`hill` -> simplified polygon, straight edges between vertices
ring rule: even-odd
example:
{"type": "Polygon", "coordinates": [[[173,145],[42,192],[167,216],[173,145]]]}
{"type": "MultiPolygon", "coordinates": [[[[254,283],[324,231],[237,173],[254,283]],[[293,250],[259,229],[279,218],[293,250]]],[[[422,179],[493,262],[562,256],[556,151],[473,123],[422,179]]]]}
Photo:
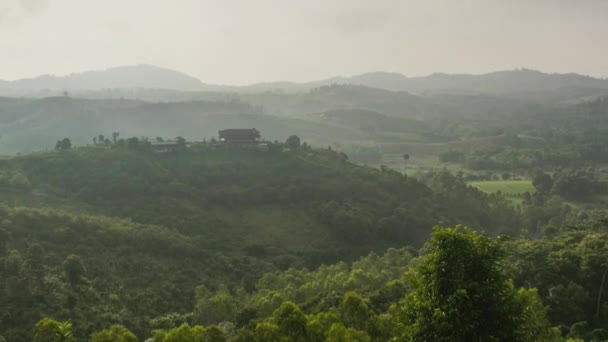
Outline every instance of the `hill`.
{"type": "MultiPolygon", "coordinates": [[[[94,332],[119,322],[141,337],[150,336],[153,329],[172,329],[185,322],[209,325],[228,321],[240,328],[251,329],[290,299],[311,315],[335,309],[347,291],[355,290],[366,297],[374,315],[381,315],[413,289],[407,283],[412,258],[428,237],[434,224],[454,225],[460,223],[493,236],[541,235],[541,229],[569,234],[565,239],[590,245],[584,248],[547,240],[536,241],[505,239],[511,256],[523,255],[517,286],[539,286],[542,298],[554,304],[570,296],[563,290],[557,299],[553,294],[567,281],[582,292],[594,290],[601,275],[605,235],[586,235],[586,230],[570,230],[573,224],[588,229],[604,229],[605,216],[599,211],[581,212],[536,195],[516,210],[502,195],[488,194],[467,185],[462,178],[440,170],[422,182],[386,168],[376,169],[349,163],[345,155],[330,149],[313,149],[306,145],[272,143],[268,152],[224,146],[210,141],[167,154],[154,154],[145,140],[118,138],[91,146],[0,159],[0,332],[10,340],[29,340],[32,326],[45,315],[74,323],[74,335],[81,341],[94,332]],[[554,267],[566,269],[577,277],[533,277],[537,269],[545,269],[549,259],[554,267]],[[553,251],[564,251],[592,263],[589,267],[552,259],[553,251]],[[541,254],[530,252],[529,244],[542,246],[541,254]],[[368,254],[358,262],[346,264],[368,254]]],[[[550,310],[554,325],[576,323],[559,304],[550,310]]],[[[596,303],[582,300],[567,307],[580,309],[579,320],[592,318],[596,303]]],[[[388,120],[371,112],[358,112],[363,119],[388,120]]],[[[342,113],[326,113],[331,120],[342,113]]]]}
{"type": "Polygon", "coordinates": [[[28,79],[22,79],[9,82],[4,80],[0,85],[0,94],[9,95],[33,95],[54,94],[65,91],[72,92],[108,89],[135,89],[139,88],[156,89],[168,89],[180,91],[198,91],[204,89],[204,84],[198,79],[173,70],[150,65],[141,64],[132,66],[122,66],[104,70],[90,71],[63,76],[45,75],[28,79]]]}
{"type": "Polygon", "coordinates": [[[165,155],[151,153],[143,143],[130,139],[126,146],[119,142],[61,152],[39,153],[0,160],[0,221],[8,239],[9,258],[16,263],[25,260],[24,273],[11,280],[10,286],[21,286],[24,291],[0,299],[10,316],[0,316],[0,330],[25,331],[24,326],[32,326],[42,312],[54,312],[59,316],[68,315],[82,327],[85,336],[104,325],[118,321],[143,334],[150,330],[149,319],[173,312],[192,311],[191,294],[197,283],[216,289],[222,284],[246,284],[265,272],[303,266],[314,268],[322,263],[353,259],[374,250],[381,251],[392,246],[421,245],[436,222],[465,222],[478,229],[505,232],[516,226],[514,212],[494,197],[468,187],[454,178],[443,176],[431,187],[395,172],[378,170],[347,163],[341,154],[327,150],[313,150],[303,147],[300,151],[283,152],[284,146],[275,146],[268,152],[221,148],[212,145],[165,155]],[[79,294],[70,296],[70,282],[60,274],[69,255],[76,255],[86,267],[88,282],[79,285],[79,294]],[[37,276],[25,276],[32,266],[37,276]],[[446,190],[458,196],[445,196],[446,190]]]}
{"type": "Polygon", "coordinates": [[[329,144],[334,141],[353,141],[365,139],[362,133],[328,123],[318,122],[297,118],[265,114],[263,109],[238,100],[210,101],[196,101],[173,103],[152,103],[129,100],[91,100],[57,97],[41,99],[22,99],[0,98],[0,154],[25,153],[42,150],[51,149],[57,140],[67,136],[71,137],[73,143],[79,145],[90,144],[93,138],[101,133],[118,132],[127,136],[170,137],[183,136],[192,140],[210,139],[217,135],[218,130],[228,127],[255,127],[262,131],[266,140],[284,140],[290,133],[305,136],[319,144],[329,144]]]}
{"type": "Polygon", "coordinates": [[[359,75],[344,79],[345,82],[396,91],[407,91],[417,93],[440,93],[473,94],[516,95],[522,96],[526,93],[533,93],[555,91],[562,89],[591,88],[608,90],[608,80],[595,78],[572,73],[568,74],[550,74],[528,69],[518,69],[514,70],[500,71],[479,75],[438,73],[427,76],[409,78],[399,74],[378,72],[359,75]]]}

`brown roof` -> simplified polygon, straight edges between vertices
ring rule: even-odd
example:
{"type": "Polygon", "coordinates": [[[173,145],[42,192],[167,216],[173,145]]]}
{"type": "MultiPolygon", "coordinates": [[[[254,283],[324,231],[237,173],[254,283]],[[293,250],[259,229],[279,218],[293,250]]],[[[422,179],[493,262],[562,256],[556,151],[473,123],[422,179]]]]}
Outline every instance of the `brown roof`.
{"type": "Polygon", "coordinates": [[[230,129],[220,130],[219,133],[220,139],[225,138],[242,138],[256,139],[260,138],[260,132],[256,129],[252,128],[254,129],[230,129]]]}

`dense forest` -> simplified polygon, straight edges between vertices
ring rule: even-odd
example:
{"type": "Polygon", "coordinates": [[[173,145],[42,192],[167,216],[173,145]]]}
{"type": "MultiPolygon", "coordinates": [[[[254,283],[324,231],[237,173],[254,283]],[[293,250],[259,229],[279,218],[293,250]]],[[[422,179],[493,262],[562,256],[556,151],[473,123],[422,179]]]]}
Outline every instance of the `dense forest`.
{"type": "Polygon", "coordinates": [[[0,262],[0,333],[6,341],[139,341],[360,341],[517,341],[608,340],[608,296],[605,292],[608,263],[608,211],[574,206],[559,194],[561,174],[540,171],[533,177],[536,191],[519,204],[500,193],[486,193],[467,183],[463,176],[443,168],[416,178],[386,167],[378,168],[351,163],[347,154],[329,148],[313,148],[294,136],[283,142],[270,143],[268,151],[226,146],[215,141],[188,144],[180,138],[181,146],[175,153],[154,153],[147,138],[121,138],[117,132],[109,137],[97,136],[89,146],[73,147],[68,137],[57,142],[56,150],[1,159],[0,262]]]}

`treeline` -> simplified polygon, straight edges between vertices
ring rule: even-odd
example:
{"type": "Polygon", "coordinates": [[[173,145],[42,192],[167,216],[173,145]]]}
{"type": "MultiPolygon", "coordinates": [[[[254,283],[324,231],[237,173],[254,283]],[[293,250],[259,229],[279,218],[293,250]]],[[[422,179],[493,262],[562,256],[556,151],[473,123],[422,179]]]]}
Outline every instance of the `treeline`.
{"type": "MultiPolygon", "coordinates": [[[[173,313],[151,320],[152,330],[140,339],[149,337],[154,341],[429,341],[601,341],[608,340],[608,298],[602,297],[602,275],[608,268],[608,225],[598,230],[597,221],[590,226],[583,224],[578,228],[536,241],[525,240],[491,239],[462,227],[436,229],[418,257],[412,249],[389,250],[382,256],[371,254],[350,265],[343,263],[322,267],[315,271],[292,270],[264,275],[250,291],[238,286],[231,288],[221,287],[212,291],[201,285],[196,290],[194,311],[185,314],[173,313]]],[[[91,334],[90,341],[138,341],[137,337],[122,325],[113,325],[91,334]]],[[[33,329],[34,341],[46,341],[44,336],[64,335],[70,323],[44,318],[33,329]]]]}
{"type": "Polygon", "coordinates": [[[527,170],[539,169],[549,171],[560,168],[574,169],[605,164],[608,160],[608,98],[602,98],[586,102],[575,105],[542,110],[536,113],[522,113],[509,118],[500,124],[506,129],[508,139],[501,146],[492,145],[466,152],[454,150],[446,151],[439,155],[439,161],[444,162],[459,163],[469,169],[476,170],[505,171],[523,173],[527,170]]]}

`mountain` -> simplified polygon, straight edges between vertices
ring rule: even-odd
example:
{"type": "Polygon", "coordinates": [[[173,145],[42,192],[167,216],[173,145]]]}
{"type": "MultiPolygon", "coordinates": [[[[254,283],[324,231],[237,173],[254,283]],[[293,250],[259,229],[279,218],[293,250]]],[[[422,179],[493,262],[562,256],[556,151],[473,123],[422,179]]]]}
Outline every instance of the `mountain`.
{"type": "Polygon", "coordinates": [[[48,75],[13,81],[0,81],[0,95],[9,96],[56,96],[66,90],[73,95],[87,97],[150,97],[151,94],[133,93],[133,90],[156,90],[152,97],[166,95],[156,93],[160,90],[179,92],[255,93],[301,93],[324,86],[339,84],[356,85],[393,91],[427,95],[431,94],[496,95],[523,98],[545,98],[565,100],[608,95],[608,79],[603,79],[571,73],[567,74],[552,74],[526,69],[507,70],[478,75],[437,73],[420,77],[407,77],[401,74],[385,72],[373,72],[347,77],[336,77],[309,82],[265,82],[242,86],[218,85],[206,84],[194,77],[172,70],[145,64],[144,65],[124,66],[97,71],[89,71],[61,77],[48,75]]]}
{"type": "Polygon", "coordinates": [[[608,89],[608,80],[575,74],[549,74],[527,69],[517,69],[519,70],[501,71],[479,75],[435,73],[429,76],[408,78],[398,74],[378,73],[365,74],[353,77],[348,80],[352,83],[359,83],[364,85],[397,91],[424,92],[491,94],[514,94],[554,90],[566,88],[595,88],[608,89]]]}
{"type": "Polygon", "coordinates": [[[176,71],[146,64],[130,66],[122,66],[104,70],[83,72],[61,77],[50,75],[45,75],[34,78],[22,79],[10,82],[0,80],[0,90],[4,93],[36,93],[44,91],[72,91],[95,90],[119,88],[126,89],[146,88],[151,89],[169,89],[183,91],[196,91],[204,89],[204,84],[198,79],[176,71]]]}
{"type": "Polygon", "coordinates": [[[373,72],[347,77],[337,77],[305,83],[279,82],[261,83],[243,87],[231,87],[230,91],[243,92],[301,92],[327,85],[338,84],[358,85],[399,92],[407,92],[420,95],[441,94],[482,95],[495,95],[530,98],[544,97],[556,94],[560,95],[555,97],[560,98],[564,95],[577,97],[592,96],[603,96],[608,94],[608,79],[600,79],[573,73],[565,74],[552,74],[526,69],[517,69],[477,75],[469,74],[456,74],[436,73],[431,75],[419,77],[407,77],[399,73],[379,72],[373,72]]]}

